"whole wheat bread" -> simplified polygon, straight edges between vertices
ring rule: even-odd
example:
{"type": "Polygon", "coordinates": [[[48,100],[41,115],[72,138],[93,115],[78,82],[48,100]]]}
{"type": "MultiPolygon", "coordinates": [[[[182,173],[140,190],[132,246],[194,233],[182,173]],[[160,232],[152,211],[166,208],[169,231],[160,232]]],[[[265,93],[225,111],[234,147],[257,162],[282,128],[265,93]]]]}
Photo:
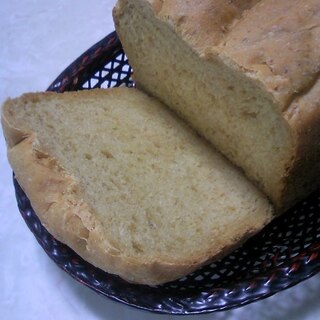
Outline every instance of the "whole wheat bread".
{"type": "Polygon", "coordinates": [[[58,239],[72,248],[87,261],[104,270],[119,275],[128,281],[152,285],[174,280],[215,259],[222,257],[265,226],[272,218],[272,207],[265,196],[258,191],[241,172],[197,135],[162,104],[135,89],[118,88],[114,89],[58,94],[54,93],[26,94],[19,98],[6,101],[2,111],[2,123],[8,147],[8,157],[17,178],[44,226],[58,239]]]}

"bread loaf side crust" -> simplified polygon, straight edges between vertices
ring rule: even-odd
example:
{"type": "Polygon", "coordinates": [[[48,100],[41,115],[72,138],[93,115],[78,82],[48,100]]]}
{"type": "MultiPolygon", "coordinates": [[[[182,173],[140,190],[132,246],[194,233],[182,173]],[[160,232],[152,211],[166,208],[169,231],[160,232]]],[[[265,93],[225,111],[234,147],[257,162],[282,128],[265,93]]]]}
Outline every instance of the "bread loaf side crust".
{"type": "Polygon", "coordinates": [[[307,195],[316,190],[320,187],[320,180],[319,178],[320,172],[320,114],[319,110],[320,104],[320,81],[316,81],[318,82],[305,94],[294,99],[287,110],[282,114],[290,126],[295,138],[295,149],[293,155],[293,161],[284,179],[283,185],[285,186],[282,194],[283,198],[282,201],[287,208],[294,202],[301,200],[307,195]]]}

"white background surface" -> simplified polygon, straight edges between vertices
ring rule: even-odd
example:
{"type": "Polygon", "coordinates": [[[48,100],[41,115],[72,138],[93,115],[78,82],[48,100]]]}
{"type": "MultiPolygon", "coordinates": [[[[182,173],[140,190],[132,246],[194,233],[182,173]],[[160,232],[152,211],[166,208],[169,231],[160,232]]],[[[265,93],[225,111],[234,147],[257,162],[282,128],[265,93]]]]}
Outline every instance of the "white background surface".
{"type": "MultiPolygon", "coordinates": [[[[58,74],[83,52],[114,29],[111,14],[115,0],[97,0],[93,1],[81,0],[23,0],[1,0],[0,11],[0,104],[9,96],[14,97],[28,91],[44,91],[58,74]]],[[[156,315],[140,311],[103,298],[76,282],[55,266],[40,247],[23,221],[17,209],[11,177],[11,170],[7,164],[4,139],[1,134],[0,141],[0,314],[0,319],[34,319],[58,320],[87,319],[112,319],[119,320],[128,319],[132,320],[177,319],[177,317],[156,315]]],[[[182,318],[195,320],[216,319],[226,320],[237,319],[273,319],[296,319],[315,320],[320,319],[320,276],[318,275],[292,288],[265,300],[232,311],[182,318]]]]}

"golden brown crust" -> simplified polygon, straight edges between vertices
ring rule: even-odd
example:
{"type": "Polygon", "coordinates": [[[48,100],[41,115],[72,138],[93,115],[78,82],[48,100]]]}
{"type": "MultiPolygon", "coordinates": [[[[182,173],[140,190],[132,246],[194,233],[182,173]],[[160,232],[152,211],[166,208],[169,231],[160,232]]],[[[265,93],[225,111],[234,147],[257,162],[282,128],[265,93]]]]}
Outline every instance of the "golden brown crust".
{"type": "Polygon", "coordinates": [[[191,1],[177,0],[164,0],[160,3],[152,0],[157,17],[171,25],[174,29],[199,55],[210,59],[210,52],[221,55],[222,59],[230,59],[239,68],[260,82],[276,99],[281,110],[285,110],[297,94],[311,87],[318,80],[320,67],[319,55],[320,49],[320,18],[318,13],[320,9],[320,3],[316,0],[288,0],[284,1],[270,0],[239,0],[235,1],[213,0],[200,0],[195,7],[191,1]]]}
{"type": "Polygon", "coordinates": [[[235,1],[213,0],[202,0],[197,6],[191,5],[190,1],[176,0],[163,0],[161,6],[161,10],[156,11],[158,18],[172,25],[175,30],[199,55],[210,59],[210,51],[215,55],[219,53],[222,59],[229,59],[241,70],[257,80],[275,97],[281,110],[286,110],[294,99],[301,93],[302,95],[318,81],[320,66],[319,54],[320,50],[320,18],[318,13],[320,9],[320,3],[316,0],[289,0],[285,1],[269,0],[235,1]]]}
{"type": "Polygon", "coordinates": [[[210,50],[214,55],[219,54],[223,60],[230,60],[235,67],[257,80],[273,95],[281,111],[286,111],[295,99],[308,93],[318,81],[320,69],[320,62],[319,58],[320,50],[320,3],[316,0],[290,0],[282,1],[272,0],[238,1],[202,0],[198,6],[190,5],[189,1],[173,0],[164,0],[161,9],[157,14],[158,18],[171,24],[186,42],[201,56],[210,58],[210,50]]]}
{"type": "Polygon", "coordinates": [[[291,102],[297,95],[304,94],[304,91],[312,86],[318,78],[319,69],[320,35],[320,19],[318,13],[320,9],[320,1],[312,0],[304,1],[298,0],[288,1],[264,0],[246,14],[246,19],[241,20],[223,42],[221,49],[224,55],[228,56],[240,66],[244,68],[263,84],[268,91],[272,93],[278,103],[280,110],[285,110],[291,102]]]}
{"type": "Polygon", "coordinates": [[[291,127],[292,131],[295,136],[296,146],[292,165],[288,172],[284,185],[286,186],[283,192],[283,195],[287,195],[287,198],[293,197],[297,195],[302,195],[294,200],[298,201],[303,198],[303,194],[308,194],[320,187],[318,177],[320,173],[320,143],[320,114],[318,111],[320,104],[319,100],[320,92],[320,82],[318,81],[308,93],[300,97],[294,99],[287,111],[283,114],[291,127]],[[302,194],[301,189],[305,192],[302,194]]]}
{"type": "Polygon", "coordinates": [[[235,22],[240,19],[245,12],[261,0],[244,0],[230,1],[226,2],[225,0],[203,0],[197,1],[197,5],[194,5],[193,1],[177,0],[164,0],[161,5],[161,9],[159,11],[159,4],[156,12],[159,18],[167,22],[174,27],[176,31],[180,33],[185,40],[189,42],[194,49],[200,52],[207,47],[217,46],[225,37],[232,27],[235,22]]]}

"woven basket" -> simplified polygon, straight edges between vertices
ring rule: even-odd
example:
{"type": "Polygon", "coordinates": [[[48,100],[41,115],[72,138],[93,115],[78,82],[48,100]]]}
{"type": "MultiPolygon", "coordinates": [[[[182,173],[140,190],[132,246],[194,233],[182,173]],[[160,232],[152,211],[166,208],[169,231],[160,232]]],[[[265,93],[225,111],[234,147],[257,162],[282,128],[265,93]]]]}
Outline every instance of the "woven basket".
{"type": "MultiPolygon", "coordinates": [[[[271,223],[268,227],[251,239],[242,247],[223,259],[200,269],[179,280],[163,285],[153,287],[131,284],[114,275],[108,274],[92,266],[81,258],[67,246],[55,240],[41,224],[32,208],[28,199],[14,177],[14,183],[19,209],[27,224],[44,250],[57,265],[80,282],[97,292],[107,297],[135,307],[155,312],[175,314],[192,314],[219,311],[238,307],[269,296],[296,284],[305,279],[317,273],[320,269],[320,217],[319,213],[320,201],[320,191],[314,194],[271,223]]],[[[118,86],[134,86],[131,76],[132,70],[123,51],[116,33],[112,33],[95,45],[82,55],[65,70],[59,76],[50,86],[47,90],[59,92],[118,86]]]]}

